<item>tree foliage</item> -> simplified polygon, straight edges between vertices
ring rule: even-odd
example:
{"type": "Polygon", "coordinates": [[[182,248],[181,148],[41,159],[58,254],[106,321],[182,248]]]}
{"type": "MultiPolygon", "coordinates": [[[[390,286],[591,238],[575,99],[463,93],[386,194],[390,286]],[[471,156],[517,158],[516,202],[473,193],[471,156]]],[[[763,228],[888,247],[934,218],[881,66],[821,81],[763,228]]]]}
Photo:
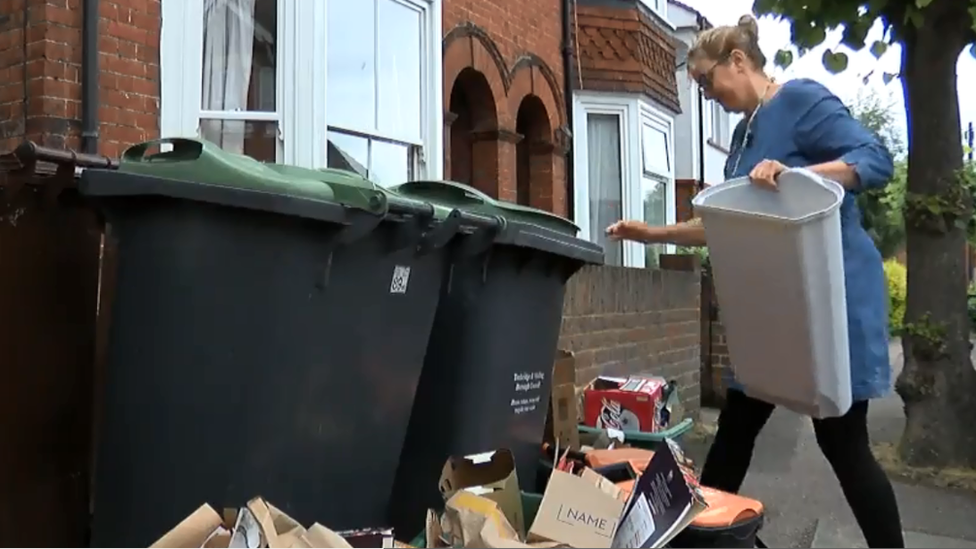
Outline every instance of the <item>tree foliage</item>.
{"type": "MultiPolygon", "coordinates": [[[[964,167],[956,76],[956,60],[967,48],[976,58],[976,0],[754,0],[754,11],[759,15],[771,15],[790,22],[792,48],[776,53],[773,63],[784,68],[815,47],[826,46],[820,60],[830,73],[842,73],[849,65],[848,52],[867,51],[878,60],[896,43],[902,47],[900,72],[881,74],[885,83],[901,78],[909,132],[903,197],[887,194],[873,213],[888,207],[900,211],[904,227],[907,255],[906,311],[901,335],[906,362],[895,386],[905,405],[906,425],[899,448],[902,459],[915,466],[976,466],[976,432],[971,427],[976,410],[976,376],[970,356],[965,252],[968,228],[972,229],[974,173],[964,167]],[[885,30],[879,40],[868,43],[868,34],[878,20],[885,30]],[[839,44],[823,44],[834,29],[842,31],[839,44]]],[[[892,221],[878,218],[875,223],[892,221]]]]}
{"type": "MultiPolygon", "coordinates": [[[[925,12],[934,1],[967,4],[971,20],[976,21],[976,0],[755,0],[753,8],[758,15],[772,15],[791,22],[791,42],[800,55],[823,44],[829,32],[835,29],[842,29],[841,43],[826,49],[822,55],[822,61],[825,69],[834,74],[843,72],[849,64],[849,55],[841,47],[857,52],[867,50],[878,60],[888,52],[889,44],[902,40],[905,30],[925,25],[925,12]],[[880,20],[885,28],[884,38],[867,43],[868,35],[875,22],[880,20]]],[[[794,53],[789,49],[782,49],[774,57],[774,64],[785,69],[794,61],[794,53]]],[[[976,58],[976,23],[970,29],[973,35],[967,42],[973,42],[968,51],[976,58]]],[[[896,73],[883,73],[882,78],[886,84],[898,77],[896,73]]]]}
{"type": "Polygon", "coordinates": [[[856,118],[880,140],[897,159],[895,173],[891,181],[884,188],[867,190],[859,194],[857,199],[862,215],[862,224],[885,259],[893,257],[905,246],[905,227],[902,212],[906,187],[907,166],[903,157],[905,150],[904,142],[896,122],[893,103],[880,97],[877,93],[871,92],[866,94],[860,94],[855,102],[849,106],[852,115],[856,118]]]}

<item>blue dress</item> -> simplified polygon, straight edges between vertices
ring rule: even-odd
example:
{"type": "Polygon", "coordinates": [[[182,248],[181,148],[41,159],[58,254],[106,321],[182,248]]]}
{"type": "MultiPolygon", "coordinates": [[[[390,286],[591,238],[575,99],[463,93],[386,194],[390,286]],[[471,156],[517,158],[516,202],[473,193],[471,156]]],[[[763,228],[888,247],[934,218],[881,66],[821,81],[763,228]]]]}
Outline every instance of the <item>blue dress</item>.
{"type": "MultiPolygon", "coordinates": [[[[883,187],[892,176],[894,167],[890,152],[872,134],[853,118],[844,104],[823,85],[809,79],[798,79],[783,84],[780,90],[757,111],[747,138],[745,118],[737,127],[732,136],[732,149],[725,166],[726,180],[746,176],[763,159],[776,160],[789,167],[804,167],[842,159],[853,167],[859,176],[862,189],[883,187]]],[[[856,190],[847,192],[840,209],[850,349],[853,398],[855,402],[884,396],[891,391],[892,379],[888,348],[887,286],[880,254],[862,225],[860,211],[855,200],[856,190]]]]}

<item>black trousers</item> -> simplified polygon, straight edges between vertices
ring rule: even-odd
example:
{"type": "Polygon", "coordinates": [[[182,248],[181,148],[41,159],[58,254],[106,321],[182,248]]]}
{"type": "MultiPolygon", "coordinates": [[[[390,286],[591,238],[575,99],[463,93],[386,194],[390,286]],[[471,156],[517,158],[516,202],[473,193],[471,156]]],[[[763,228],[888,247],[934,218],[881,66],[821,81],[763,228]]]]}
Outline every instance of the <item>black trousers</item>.
{"type": "MultiPolygon", "coordinates": [[[[891,483],[871,452],[867,428],[868,401],[859,401],[842,417],[812,420],[818,445],[831,466],[838,480],[869,547],[901,548],[905,546],[898,507],[891,483]]],[[[752,398],[737,390],[729,390],[725,407],[720,414],[717,433],[702,470],[701,484],[731,493],[738,493],[749,468],[757,436],[775,409],[774,405],[752,398]]]]}

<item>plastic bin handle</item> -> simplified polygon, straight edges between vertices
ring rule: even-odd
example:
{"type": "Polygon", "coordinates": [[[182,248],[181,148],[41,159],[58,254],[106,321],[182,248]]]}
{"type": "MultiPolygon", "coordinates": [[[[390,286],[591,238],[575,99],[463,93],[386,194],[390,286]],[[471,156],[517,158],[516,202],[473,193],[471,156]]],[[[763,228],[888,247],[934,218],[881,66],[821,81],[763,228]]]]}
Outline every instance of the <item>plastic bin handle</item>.
{"type": "Polygon", "coordinates": [[[126,162],[152,162],[159,154],[146,156],[146,152],[153,146],[172,145],[173,150],[165,154],[165,160],[177,160],[190,161],[199,159],[203,155],[204,144],[197,140],[185,138],[159,138],[134,145],[126,149],[122,155],[122,160],[126,162]]]}
{"type": "Polygon", "coordinates": [[[414,181],[401,184],[400,188],[408,194],[412,191],[429,192],[435,195],[439,195],[445,198],[465,202],[475,202],[481,204],[492,204],[494,201],[490,196],[470,186],[455,182],[449,181],[414,181]]]}

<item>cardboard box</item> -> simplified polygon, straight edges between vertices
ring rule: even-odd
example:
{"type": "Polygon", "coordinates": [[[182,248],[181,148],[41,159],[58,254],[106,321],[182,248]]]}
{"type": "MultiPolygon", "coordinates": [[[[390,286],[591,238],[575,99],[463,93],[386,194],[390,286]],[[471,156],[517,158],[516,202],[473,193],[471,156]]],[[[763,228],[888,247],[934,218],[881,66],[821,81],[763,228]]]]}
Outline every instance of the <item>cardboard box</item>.
{"type": "Polygon", "coordinates": [[[485,498],[495,503],[515,530],[521,536],[525,536],[525,521],[514,458],[511,452],[505,449],[468,456],[450,458],[444,466],[439,484],[439,489],[447,502],[457,493],[463,491],[485,498]]]}
{"type": "Polygon", "coordinates": [[[529,540],[547,540],[579,548],[610,548],[625,504],[619,489],[591,470],[585,470],[580,477],[554,469],[536,517],[529,531],[529,540]]]}
{"type": "Polygon", "coordinates": [[[546,434],[548,442],[557,444],[559,448],[576,450],[580,449],[579,418],[579,409],[575,383],[576,367],[575,357],[572,352],[558,349],[553,368],[553,384],[551,396],[551,408],[548,416],[546,434]]]}
{"type": "Polygon", "coordinates": [[[598,377],[584,393],[584,419],[586,424],[593,427],[623,431],[656,432],[667,427],[661,412],[664,405],[663,392],[668,383],[663,378],[638,376],[633,376],[626,379],[603,377],[598,377]]]}

